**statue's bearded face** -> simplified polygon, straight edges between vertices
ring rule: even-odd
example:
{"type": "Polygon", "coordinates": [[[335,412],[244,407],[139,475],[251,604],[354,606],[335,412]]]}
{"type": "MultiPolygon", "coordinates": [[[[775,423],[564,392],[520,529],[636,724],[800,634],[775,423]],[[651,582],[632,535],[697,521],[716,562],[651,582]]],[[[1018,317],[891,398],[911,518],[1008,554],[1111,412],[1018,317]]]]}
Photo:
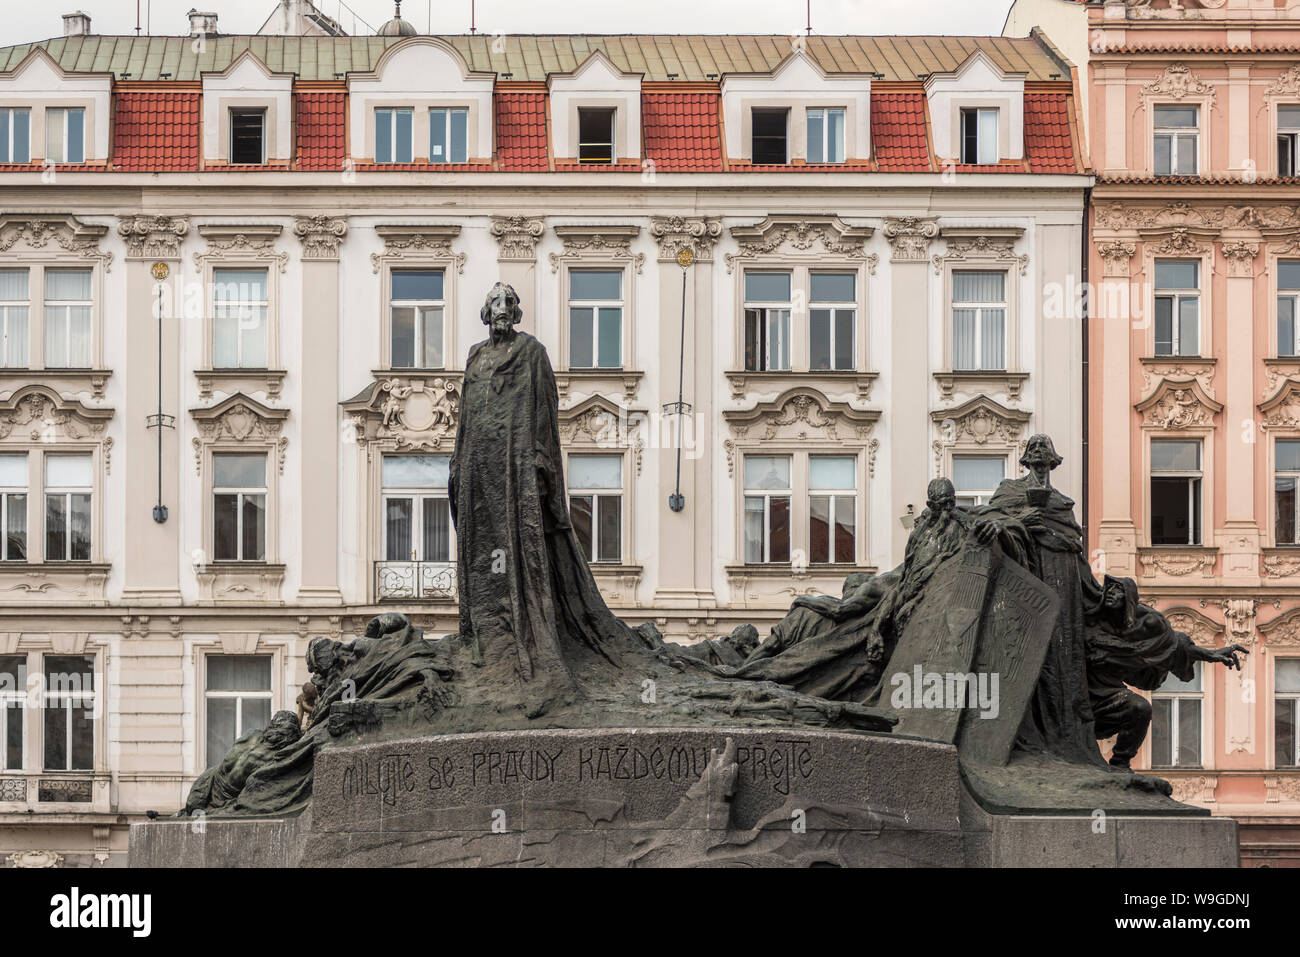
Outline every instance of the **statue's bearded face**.
{"type": "Polygon", "coordinates": [[[284,711],[276,714],[272,719],[264,735],[264,740],[271,746],[279,746],[297,740],[301,733],[297,716],[290,712],[284,711]]]}
{"type": "Polygon", "coordinates": [[[938,512],[944,512],[952,510],[956,504],[955,488],[949,480],[940,478],[932,481],[927,490],[927,507],[938,512]]]}
{"type": "Polygon", "coordinates": [[[518,312],[518,300],[511,289],[499,286],[492,291],[488,298],[486,305],[486,317],[491,333],[495,336],[499,336],[509,333],[516,319],[518,312]]]}

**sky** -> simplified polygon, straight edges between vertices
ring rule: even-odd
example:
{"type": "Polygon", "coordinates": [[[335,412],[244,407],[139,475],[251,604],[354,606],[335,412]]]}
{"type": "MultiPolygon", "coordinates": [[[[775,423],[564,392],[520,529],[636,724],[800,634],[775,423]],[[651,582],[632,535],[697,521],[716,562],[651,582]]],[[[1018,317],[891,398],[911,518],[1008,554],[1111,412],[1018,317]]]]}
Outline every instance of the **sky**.
{"type": "MultiPolygon", "coordinates": [[[[480,33],[721,33],[730,32],[792,34],[804,32],[806,0],[654,0],[645,3],[610,0],[476,0],[476,21],[480,33]]],[[[812,0],[812,22],[815,33],[870,34],[999,34],[1012,0],[812,0]]],[[[61,14],[80,9],[92,17],[92,31],[99,34],[131,34],[136,24],[137,0],[59,0],[55,3],[30,3],[25,0],[0,0],[0,46],[63,35],[61,14]]],[[[139,0],[140,23],[150,22],[153,34],[187,34],[189,9],[217,12],[221,33],[250,33],[256,31],[274,9],[278,0],[139,0]]],[[[403,0],[403,16],[421,32],[468,33],[472,0],[403,0]]],[[[368,34],[393,15],[393,0],[316,0],[321,11],[338,19],[349,33],[368,34]]]]}

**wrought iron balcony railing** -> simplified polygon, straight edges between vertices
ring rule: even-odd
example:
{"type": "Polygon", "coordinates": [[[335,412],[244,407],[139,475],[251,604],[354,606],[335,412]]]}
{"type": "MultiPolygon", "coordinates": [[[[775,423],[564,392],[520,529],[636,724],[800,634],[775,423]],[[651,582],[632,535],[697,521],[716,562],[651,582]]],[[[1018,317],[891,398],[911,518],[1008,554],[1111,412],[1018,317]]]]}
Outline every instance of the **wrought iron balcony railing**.
{"type": "Polygon", "coordinates": [[[376,601],[405,600],[455,600],[457,596],[457,583],[455,562],[384,561],[376,563],[376,601]]]}

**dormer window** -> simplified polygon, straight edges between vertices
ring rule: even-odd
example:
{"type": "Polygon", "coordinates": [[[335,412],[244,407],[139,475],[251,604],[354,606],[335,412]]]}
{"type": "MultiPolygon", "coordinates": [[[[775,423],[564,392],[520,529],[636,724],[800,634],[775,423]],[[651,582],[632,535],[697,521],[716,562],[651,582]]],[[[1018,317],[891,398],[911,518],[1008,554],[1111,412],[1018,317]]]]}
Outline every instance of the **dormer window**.
{"type": "Polygon", "coordinates": [[[1277,140],[1278,162],[1278,177],[1292,177],[1300,175],[1300,124],[1300,105],[1278,106],[1278,131],[1277,140]]]}
{"type": "Polygon", "coordinates": [[[1154,110],[1154,171],[1156,176],[1195,176],[1198,171],[1198,146],[1199,108],[1195,106],[1156,106],[1154,110]]]}
{"type": "Polygon", "coordinates": [[[464,108],[434,108],[429,110],[430,132],[429,162],[434,163],[466,163],[468,159],[468,111],[464,108]]]}
{"type": "Polygon", "coordinates": [[[375,110],[375,162],[384,164],[391,163],[411,163],[413,159],[412,140],[413,118],[413,110],[409,108],[381,108],[375,110]]]}
{"type": "Polygon", "coordinates": [[[579,163],[614,163],[615,109],[603,109],[578,108],[579,131],[578,152],[579,163]]]}
{"type": "Polygon", "coordinates": [[[831,109],[807,109],[807,162],[811,164],[836,163],[843,163],[845,159],[845,110],[841,108],[831,109]]]}
{"type": "Polygon", "coordinates": [[[999,162],[998,149],[998,110],[994,108],[963,108],[960,112],[961,155],[960,160],[962,164],[983,165],[994,165],[999,162]]]}
{"type": "Polygon", "coordinates": [[[0,109],[0,163],[30,163],[30,109],[0,109]]]}
{"type": "Polygon", "coordinates": [[[266,110],[232,109],[230,113],[230,135],[229,154],[231,163],[239,165],[260,165],[266,163],[266,110]]]}
{"type": "Polygon", "coordinates": [[[780,109],[753,109],[752,114],[752,126],[751,155],[753,164],[786,164],[788,160],[787,128],[788,110],[780,109]]]}
{"type": "Polygon", "coordinates": [[[46,112],[46,149],[45,158],[47,162],[75,164],[83,163],[85,158],[84,130],[85,126],[85,111],[81,108],[48,108],[46,112]]]}

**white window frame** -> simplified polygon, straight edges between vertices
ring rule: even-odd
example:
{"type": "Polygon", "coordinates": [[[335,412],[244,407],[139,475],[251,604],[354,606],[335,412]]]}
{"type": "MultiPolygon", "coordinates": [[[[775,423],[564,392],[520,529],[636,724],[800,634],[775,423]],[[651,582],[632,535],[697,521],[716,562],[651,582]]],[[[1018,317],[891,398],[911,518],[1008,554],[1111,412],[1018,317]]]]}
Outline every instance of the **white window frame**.
{"type": "Polygon", "coordinates": [[[1152,142],[1153,172],[1155,176],[1187,176],[1192,177],[1200,175],[1200,131],[1203,112],[1199,103],[1153,103],[1151,105],[1152,112],[1153,134],[1152,142]],[[1196,124],[1190,127],[1157,125],[1156,111],[1165,108],[1179,108],[1194,109],[1196,113],[1196,124]],[[1191,138],[1193,148],[1194,168],[1189,172],[1177,172],[1177,163],[1180,140],[1191,138]],[[1156,165],[1158,161],[1155,145],[1162,136],[1170,139],[1170,169],[1162,173],[1156,165]]]}
{"type": "Polygon", "coordinates": [[[414,107],[396,106],[376,106],[374,110],[374,125],[376,141],[376,147],[374,153],[374,162],[378,165],[400,165],[414,162],[415,158],[414,150],[415,132],[415,111],[414,107]],[[379,160],[378,136],[378,115],[382,112],[391,113],[389,139],[390,158],[386,160],[379,160]],[[398,150],[399,143],[397,118],[397,114],[404,112],[411,114],[410,133],[410,141],[406,145],[409,158],[405,159],[400,158],[398,150]]]}
{"type": "Polygon", "coordinates": [[[1282,442],[1289,442],[1300,444],[1300,437],[1279,437],[1274,440],[1273,455],[1274,467],[1273,480],[1273,525],[1275,546],[1289,546],[1300,545],[1300,469],[1281,469],[1276,466],[1277,456],[1277,445],[1282,442]],[[1277,527],[1278,511],[1276,481],[1282,478],[1292,479],[1293,485],[1293,496],[1295,500],[1292,518],[1292,541],[1283,541],[1277,538],[1276,531],[1277,527]]]}
{"type": "Polygon", "coordinates": [[[626,495],[627,480],[625,456],[622,452],[605,453],[583,449],[566,455],[566,478],[572,474],[570,470],[573,458],[603,457],[618,460],[620,483],[619,488],[590,488],[579,486],[570,486],[567,491],[570,501],[576,497],[590,497],[592,501],[592,523],[591,564],[622,564],[626,536],[625,523],[627,518],[626,495]],[[600,549],[601,509],[601,498],[616,498],[619,503],[619,531],[618,554],[612,558],[603,557],[600,549]]]}
{"type": "Polygon", "coordinates": [[[388,274],[389,353],[390,368],[408,370],[445,370],[447,366],[448,344],[447,271],[444,267],[428,267],[392,268],[388,274]],[[398,299],[393,296],[394,277],[398,274],[410,272],[438,272],[442,274],[442,299],[398,299]],[[394,363],[395,311],[398,307],[415,309],[413,348],[413,364],[409,366],[398,366],[394,363]],[[423,318],[425,309],[437,309],[441,311],[441,347],[442,363],[437,366],[428,366],[415,359],[424,359],[426,345],[423,318]]]}
{"type": "MultiPolygon", "coordinates": [[[[26,300],[0,300],[0,368],[25,369],[30,367],[32,316],[31,292],[32,288],[32,269],[24,267],[10,267],[6,264],[0,264],[0,270],[7,271],[22,272],[26,274],[28,291],[26,300]],[[14,362],[10,347],[9,336],[11,312],[16,309],[26,309],[25,321],[27,344],[27,354],[21,357],[22,362],[14,362]]],[[[93,335],[93,307],[92,309],[92,337],[93,335]]]]}
{"type": "Polygon", "coordinates": [[[858,285],[859,278],[856,270],[813,269],[808,273],[809,297],[811,297],[813,279],[818,275],[848,275],[852,277],[854,285],[854,300],[830,302],[810,301],[808,307],[808,350],[810,371],[853,371],[857,370],[858,304],[860,296],[858,285]],[[812,313],[819,310],[829,310],[829,345],[831,365],[829,370],[812,370],[812,313]],[[835,365],[837,351],[836,330],[838,317],[841,312],[849,312],[852,317],[850,350],[851,361],[849,366],[842,368],[835,365]]]}
{"type": "Polygon", "coordinates": [[[86,652],[80,654],[62,655],[52,651],[45,651],[40,656],[42,679],[44,690],[41,706],[41,770],[70,773],[94,771],[100,746],[99,737],[99,725],[103,715],[96,713],[96,697],[101,690],[98,686],[101,678],[98,668],[98,657],[92,653],[86,652]],[[46,659],[50,657],[84,657],[91,660],[91,671],[95,688],[90,691],[57,691],[48,686],[46,659]],[[45,766],[47,728],[45,718],[47,708],[52,703],[62,704],[67,713],[65,734],[66,762],[70,767],[52,768],[45,766]],[[72,768],[73,740],[75,728],[72,718],[73,708],[76,702],[90,702],[92,720],[91,741],[92,747],[91,766],[87,768],[72,768]]]}
{"type": "Polygon", "coordinates": [[[1000,162],[999,149],[1001,117],[999,107],[960,107],[958,130],[959,137],[958,154],[962,165],[996,165],[1000,162]],[[974,158],[968,158],[965,149],[966,142],[965,127],[967,115],[974,115],[976,127],[976,152],[974,158]],[[990,135],[985,128],[985,118],[992,114],[993,128],[990,135]]]}
{"type": "MultiPolygon", "coordinates": [[[[29,483],[22,486],[8,486],[0,485],[0,562],[25,562],[30,560],[31,550],[31,532],[30,519],[31,497],[29,483]],[[24,495],[23,514],[26,537],[25,555],[20,558],[10,558],[9,551],[8,531],[10,512],[14,505],[11,500],[14,495],[24,495]]],[[[30,484],[30,455],[25,451],[0,450],[0,454],[20,456],[24,459],[24,468],[28,475],[30,484]]]]}
{"type": "Polygon", "coordinates": [[[602,266],[584,263],[570,266],[566,273],[567,305],[565,320],[569,330],[567,346],[566,368],[572,370],[622,370],[626,363],[626,271],[621,267],[602,266]],[[617,274],[619,278],[620,297],[616,299],[574,299],[572,295],[573,273],[602,272],[617,274]],[[592,313],[592,366],[580,366],[572,364],[574,340],[572,329],[572,312],[573,308],[590,309],[592,313]],[[603,366],[598,364],[600,355],[600,309],[619,309],[619,363],[615,366],[603,366]]]}
{"type": "MultiPolygon", "coordinates": [[[[1285,358],[1300,357],[1300,289],[1285,289],[1278,285],[1276,289],[1275,301],[1274,331],[1278,338],[1276,356],[1285,358]],[[1287,351],[1283,351],[1280,335],[1280,305],[1283,299],[1290,301],[1292,313],[1293,339],[1287,351]]],[[[1294,263],[1300,268],[1300,261],[1287,259],[1275,259],[1273,273],[1280,277],[1280,266],[1285,263],[1294,263]]]]}
{"type": "MultiPolygon", "coordinates": [[[[828,450],[807,455],[807,467],[805,512],[807,523],[807,551],[809,563],[821,565],[856,565],[859,548],[861,511],[857,486],[858,457],[853,450],[835,451],[828,450]],[[812,466],[815,459],[844,458],[851,460],[855,479],[853,486],[836,489],[813,489],[812,484],[812,466]],[[829,519],[828,554],[824,560],[812,555],[812,503],[814,498],[829,498],[829,519]],[[853,556],[845,561],[838,561],[835,556],[835,534],[840,502],[850,500],[852,507],[853,556]]],[[[793,539],[794,530],[792,518],[791,534],[793,539]]]]}
{"type": "Polygon", "coordinates": [[[31,108],[5,106],[0,109],[7,111],[6,119],[8,126],[8,154],[0,157],[0,164],[11,165],[22,165],[31,163],[31,152],[32,146],[31,137],[32,129],[31,108]],[[28,154],[25,159],[15,159],[13,154],[14,140],[14,130],[16,117],[20,114],[26,117],[28,154]]]}
{"type": "Polygon", "coordinates": [[[1300,176],[1300,123],[1294,126],[1283,126],[1279,107],[1287,107],[1300,109],[1300,104],[1290,103],[1280,103],[1275,105],[1275,116],[1277,127],[1277,150],[1276,154],[1278,163],[1277,176],[1283,178],[1300,176]],[[1282,159],[1282,146],[1284,139],[1287,145],[1289,164],[1283,164],[1282,159]]]}
{"type": "Polygon", "coordinates": [[[385,452],[381,457],[380,467],[381,487],[380,522],[380,560],[384,562],[455,563],[457,554],[454,523],[448,522],[448,559],[437,559],[424,555],[424,542],[422,518],[425,500],[446,501],[450,510],[450,497],[448,488],[388,486],[382,484],[383,460],[390,456],[401,457],[428,453],[413,453],[385,452]],[[387,508],[390,499],[412,500],[411,531],[413,556],[402,558],[389,558],[387,508]]]}
{"type": "Polygon", "coordinates": [[[948,476],[953,483],[958,505],[965,507],[972,507],[986,505],[996,491],[996,487],[988,489],[964,489],[958,486],[956,480],[956,459],[980,459],[1001,461],[1003,465],[1003,482],[1008,477],[1007,454],[973,452],[966,449],[952,450],[948,462],[948,476]]]}
{"type": "MultiPolygon", "coordinates": [[[[41,502],[42,526],[42,541],[46,547],[45,561],[63,564],[92,563],[96,553],[95,505],[95,482],[94,478],[95,456],[87,451],[47,453],[42,460],[43,480],[43,496],[41,502]],[[48,468],[50,459],[61,456],[86,458],[90,464],[91,480],[88,486],[51,486],[48,481],[48,468]],[[88,557],[75,559],[68,557],[71,549],[72,523],[70,519],[72,512],[72,496],[83,494],[89,497],[89,527],[90,541],[88,557]],[[48,501],[51,496],[63,496],[65,515],[69,517],[65,523],[62,557],[55,557],[48,554],[49,533],[48,525],[49,521],[48,501]]],[[[30,530],[28,545],[30,553],[30,530]]]]}
{"type": "Polygon", "coordinates": [[[793,317],[796,294],[794,269],[755,268],[744,270],[741,277],[741,292],[743,297],[741,350],[742,368],[749,372],[790,372],[793,368],[793,317]],[[785,274],[790,278],[790,300],[785,302],[750,300],[745,295],[745,276],[752,274],[785,274]],[[751,311],[759,312],[759,333],[765,348],[765,360],[756,369],[748,369],[744,364],[749,315],[751,311]],[[785,365],[774,366],[771,361],[774,345],[784,347],[785,365]],[[778,335],[781,324],[785,335],[778,335]],[[778,333],[774,334],[773,326],[778,326],[778,333]],[[775,312],[777,323],[773,322],[775,312]]]}
{"type": "Polygon", "coordinates": [[[227,149],[227,159],[230,164],[235,165],[235,115],[256,115],[260,117],[261,125],[261,135],[260,139],[261,151],[260,159],[254,163],[241,162],[237,165],[266,165],[268,160],[269,136],[268,128],[269,124],[268,116],[269,110],[265,107],[246,107],[232,106],[228,108],[227,118],[228,126],[227,149]]]}
{"type": "Polygon", "coordinates": [[[29,666],[27,653],[16,653],[5,657],[13,657],[21,659],[18,686],[12,691],[0,691],[0,771],[29,771],[28,764],[29,708],[26,682],[22,680],[29,666]],[[15,768],[8,765],[8,727],[9,709],[14,703],[21,707],[24,720],[19,744],[20,750],[19,763],[15,768]]]}
{"type": "Polygon", "coordinates": [[[94,368],[96,351],[95,304],[94,296],[96,291],[95,274],[93,267],[52,265],[44,269],[42,314],[43,320],[43,338],[42,349],[45,367],[49,369],[60,369],[79,370],[94,368]],[[86,300],[50,300],[48,277],[51,272],[70,272],[74,271],[87,272],[90,276],[91,298],[86,300]],[[79,366],[71,364],[73,345],[71,310],[78,307],[89,307],[90,313],[87,351],[89,355],[89,365],[79,366]],[[51,309],[61,310],[61,320],[64,324],[67,351],[57,364],[50,353],[49,340],[50,329],[53,324],[50,314],[51,309]]]}
{"type": "Polygon", "coordinates": [[[1272,749],[1272,767],[1277,770],[1292,770],[1300,768],[1300,691],[1282,692],[1277,689],[1277,675],[1278,663],[1284,660],[1294,660],[1293,656],[1275,656],[1273,660],[1273,672],[1271,676],[1272,688],[1272,707],[1270,711],[1273,722],[1273,727],[1270,742],[1272,749]],[[1296,763],[1287,765],[1280,764],[1276,749],[1277,731],[1276,733],[1277,704],[1281,700],[1293,701],[1293,756],[1296,763]]]}
{"type": "Polygon", "coordinates": [[[741,481],[744,485],[745,459],[751,456],[758,457],[785,457],[790,463],[790,484],[788,488],[754,489],[744,488],[742,494],[741,523],[741,538],[742,558],[745,564],[752,565],[787,564],[788,562],[774,562],[771,556],[771,499],[784,497],[789,503],[788,545],[792,560],[796,549],[794,529],[794,519],[796,503],[794,494],[795,456],[791,453],[769,453],[755,450],[742,455],[741,468],[741,481]],[[764,511],[762,558],[751,560],[746,550],[745,531],[745,518],[748,512],[747,506],[750,499],[763,499],[764,511]]]}
{"type": "Polygon", "coordinates": [[[428,110],[429,134],[429,152],[428,161],[432,164],[463,164],[468,162],[469,157],[471,132],[469,127],[471,112],[466,106],[430,106],[428,110]],[[452,116],[457,112],[465,114],[465,156],[461,158],[452,157],[452,116]],[[434,113],[443,112],[443,140],[447,156],[440,159],[433,156],[434,113]]]}
{"type": "Polygon", "coordinates": [[[1159,470],[1150,467],[1146,490],[1149,510],[1146,533],[1151,537],[1154,509],[1152,501],[1152,482],[1158,478],[1182,478],[1188,480],[1188,539],[1199,537],[1200,541],[1190,541],[1183,543],[1164,543],[1158,546],[1152,541],[1154,547],[1202,547],[1206,544],[1205,523],[1206,479],[1205,472],[1206,451],[1204,441],[1199,438],[1176,438],[1172,435],[1151,438],[1152,444],[1164,441],[1194,442],[1198,449],[1198,468],[1194,470],[1159,470]],[[1193,482],[1199,482],[1199,497],[1193,490],[1196,486],[1193,482]]]}
{"type": "Polygon", "coordinates": [[[211,269],[212,286],[211,315],[211,350],[214,369],[229,370],[262,370],[272,368],[271,295],[272,269],[264,264],[249,265],[219,264],[211,269]],[[235,346],[235,366],[216,366],[217,340],[217,327],[222,318],[218,313],[218,306],[255,308],[262,310],[263,322],[265,365],[252,366],[244,364],[242,331],[236,325],[235,346]],[[259,272],[265,273],[265,284],[266,296],[262,299],[218,299],[218,289],[223,285],[217,277],[223,272],[259,272]]]}
{"type": "Polygon", "coordinates": [[[1153,294],[1152,315],[1153,355],[1161,357],[1166,355],[1157,352],[1158,344],[1156,338],[1156,306],[1160,299],[1167,298],[1171,300],[1171,351],[1167,357],[1178,357],[1185,356],[1196,357],[1202,355],[1202,329],[1203,321],[1201,305],[1202,299],[1203,264],[1201,259],[1183,259],[1157,258],[1153,263],[1153,277],[1158,274],[1160,262],[1194,264],[1197,270],[1195,287],[1177,288],[1156,287],[1153,294]],[[1195,300],[1197,317],[1197,337],[1196,350],[1188,353],[1182,352],[1181,331],[1181,321],[1182,305],[1185,300],[1195,300]]]}
{"type": "Polygon", "coordinates": [[[86,110],[82,107],[60,107],[46,107],[46,161],[60,164],[75,165],[84,164],[86,157],[86,110]],[[69,113],[78,112],[82,114],[81,141],[81,160],[69,160],[70,151],[69,113]],[[61,126],[62,155],[58,156],[50,156],[50,145],[49,138],[52,131],[61,126]]]}
{"type": "Polygon", "coordinates": [[[576,162],[587,165],[609,165],[617,163],[619,157],[618,146],[618,110],[616,106],[579,105],[575,108],[574,121],[576,125],[574,132],[574,140],[576,147],[574,158],[576,162]],[[602,141],[591,141],[584,143],[581,133],[582,127],[582,113],[606,112],[610,115],[609,144],[602,141]],[[609,146],[610,159],[582,159],[582,150],[584,146],[609,146]]]}
{"type": "Polygon", "coordinates": [[[1204,669],[1199,661],[1194,665],[1201,686],[1198,690],[1152,691],[1152,729],[1157,719],[1156,702],[1160,700],[1170,700],[1170,764],[1157,764],[1154,759],[1154,735],[1149,733],[1149,750],[1152,768],[1202,768],[1206,766],[1205,742],[1207,722],[1206,717],[1206,698],[1204,669]],[[1181,723],[1179,713],[1185,701],[1196,701],[1199,713],[1197,751],[1197,762],[1193,764],[1179,764],[1181,723]]]}
{"type": "Polygon", "coordinates": [[[270,553],[271,525],[273,520],[271,509],[270,471],[272,467],[269,453],[259,450],[216,449],[212,453],[213,485],[211,490],[213,562],[265,563],[270,553]],[[215,484],[216,457],[230,454],[264,455],[265,459],[264,482],[263,486],[219,486],[215,484]],[[236,558],[216,558],[215,548],[218,538],[216,526],[217,518],[216,498],[220,495],[236,495],[236,558]],[[263,525],[262,558],[244,558],[244,520],[243,507],[245,496],[262,496],[265,519],[263,525]]]}
{"type": "Polygon", "coordinates": [[[805,110],[805,131],[807,138],[805,155],[809,164],[818,165],[838,165],[846,162],[847,117],[848,111],[842,107],[810,107],[805,110]],[[810,131],[814,114],[819,114],[821,122],[821,159],[816,162],[811,159],[812,141],[810,131]],[[838,143],[833,143],[830,136],[829,119],[832,113],[840,114],[840,137],[838,143]],[[836,158],[831,158],[833,145],[838,147],[836,158]]]}
{"type": "Polygon", "coordinates": [[[1003,298],[1000,303],[958,301],[953,293],[951,299],[948,318],[950,346],[954,371],[967,372],[984,372],[1001,373],[1009,370],[1011,349],[1009,343],[1012,332],[1010,300],[1011,296],[1012,278],[1008,269],[987,268],[953,269],[949,289],[955,290],[955,278],[958,273],[976,272],[999,273],[1003,274],[1003,298]],[[966,309],[975,311],[975,349],[976,365],[970,368],[958,368],[956,364],[956,321],[955,312],[959,309],[966,309]],[[986,368],[983,364],[983,341],[985,329],[985,310],[1002,310],[1003,337],[1003,360],[1000,367],[986,368]]]}
{"type": "MultiPolygon", "coordinates": [[[[208,702],[213,699],[235,700],[235,742],[245,733],[242,724],[242,699],[268,700],[271,704],[271,717],[275,714],[275,673],[276,657],[271,653],[229,654],[222,652],[210,652],[204,655],[203,686],[204,739],[203,737],[205,767],[213,767],[212,756],[207,754],[208,702]],[[270,687],[264,690],[210,690],[207,686],[210,674],[210,664],[213,659],[224,657],[256,657],[268,659],[268,672],[270,687]]],[[[220,755],[215,758],[219,762],[224,755],[220,755]]]]}

